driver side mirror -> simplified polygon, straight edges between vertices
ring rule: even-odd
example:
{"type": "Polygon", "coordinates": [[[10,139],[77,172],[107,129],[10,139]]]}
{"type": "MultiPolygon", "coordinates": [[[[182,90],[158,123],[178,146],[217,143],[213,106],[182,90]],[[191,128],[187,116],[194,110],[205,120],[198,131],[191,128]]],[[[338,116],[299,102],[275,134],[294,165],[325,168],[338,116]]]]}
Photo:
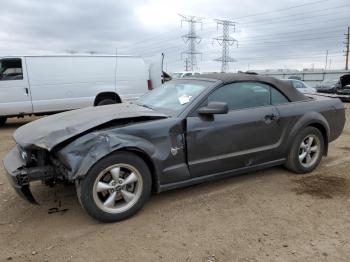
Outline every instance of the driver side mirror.
{"type": "Polygon", "coordinates": [[[203,107],[199,108],[198,113],[204,115],[222,114],[227,114],[228,112],[228,107],[227,103],[221,102],[209,102],[208,105],[203,107]]]}

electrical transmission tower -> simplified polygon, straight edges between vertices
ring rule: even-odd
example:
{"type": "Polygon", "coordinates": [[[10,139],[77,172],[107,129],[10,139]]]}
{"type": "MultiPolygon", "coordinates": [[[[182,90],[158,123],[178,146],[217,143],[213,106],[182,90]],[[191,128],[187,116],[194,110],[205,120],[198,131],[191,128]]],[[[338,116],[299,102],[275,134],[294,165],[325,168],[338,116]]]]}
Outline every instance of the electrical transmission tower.
{"type": "Polygon", "coordinates": [[[181,22],[181,28],[182,26],[183,21],[184,22],[188,23],[188,32],[187,34],[182,36],[183,41],[187,44],[188,48],[187,51],[182,52],[181,55],[185,54],[187,57],[185,60],[185,71],[192,71],[197,70],[197,55],[201,53],[196,50],[196,45],[200,43],[201,41],[201,37],[197,35],[196,30],[196,25],[197,23],[202,25],[201,19],[202,20],[204,19],[203,18],[192,16],[187,16],[179,14],[180,17],[182,17],[181,22]]]}
{"type": "Polygon", "coordinates": [[[347,70],[350,68],[348,67],[349,61],[349,52],[350,32],[350,28],[348,25],[347,32],[345,35],[345,43],[344,41],[345,47],[344,54],[346,58],[345,66],[345,70],[347,70]]]}
{"type": "Polygon", "coordinates": [[[214,60],[215,61],[219,61],[222,63],[221,68],[221,72],[227,72],[229,69],[229,63],[231,62],[235,62],[236,60],[231,57],[230,58],[229,50],[230,46],[231,46],[235,43],[239,44],[238,43],[238,41],[234,38],[230,36],[230,27],[233,27],[233,31],[235,31],[235,27],[236,23],[228,20],[220,20],[216,19],[217,25],[217,30],[221,24],[222,28],[222,36],[220,36],[216,38],[214,38],[222,47],[222,55],[221,57],[214,60]]]}

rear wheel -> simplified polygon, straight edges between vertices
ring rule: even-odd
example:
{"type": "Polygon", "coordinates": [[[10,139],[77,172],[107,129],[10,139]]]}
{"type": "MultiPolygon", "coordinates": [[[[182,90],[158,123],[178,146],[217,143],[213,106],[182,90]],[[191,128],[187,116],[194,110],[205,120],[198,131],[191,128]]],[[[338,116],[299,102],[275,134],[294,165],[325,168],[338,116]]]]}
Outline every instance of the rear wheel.
{"type": "Polygon", "coordinates": [[[101,100],[101,101],[97,103],[97,106],[107,105],[111,104],[115,104],[116,102],[115,100],[111,99],[105,99],[101,100]]]}
{"type": "Polygon", "coordinates": [[[288,157],[286,165],[287,168],[297,173],[303,174],[304,173],[308,173],[314,170],[318,165],[321,161],[324,149],[324,139],[322,134],[317,128],[311,127],[307,127],[297,135],[291,148],[288,157]]]}
{"type": "Polygon", "coordinates": [[[7,119],[7,117],[0,117],[0,126],[4,125],[6,123],[7,119]]]}
{"type": "Polygon", "coordinates": [[[98,220],[104,222],[113,222],[125,219],[133,215],[139,211],[150,196],[151,190],[151,175],[147,165],[143,160],[136,155],[128,152],[117,152],[106,157],[95,164],[88,172],[85,178],[77,183],[77,192],[79,200],[84,209],[93,217],[98,220]]]}

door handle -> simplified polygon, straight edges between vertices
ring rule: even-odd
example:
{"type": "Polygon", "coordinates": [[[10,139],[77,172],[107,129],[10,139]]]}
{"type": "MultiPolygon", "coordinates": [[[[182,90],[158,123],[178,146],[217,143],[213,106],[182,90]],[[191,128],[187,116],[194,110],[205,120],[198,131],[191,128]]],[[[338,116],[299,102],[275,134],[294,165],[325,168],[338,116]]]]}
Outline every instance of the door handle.
{"type": "Polygon", "coordinates": [[[29,89],[27,88],[25,88],[25,92],[28,97],[29,94],[29,89]]]}
{"type": "Polygon", "coordinates": [[[279,118],[279,116],[275,114],[272,113],[272,114],[265,115],[264,119],[265,123],[271,123],[273,121],[277,121],[279,118]]]}

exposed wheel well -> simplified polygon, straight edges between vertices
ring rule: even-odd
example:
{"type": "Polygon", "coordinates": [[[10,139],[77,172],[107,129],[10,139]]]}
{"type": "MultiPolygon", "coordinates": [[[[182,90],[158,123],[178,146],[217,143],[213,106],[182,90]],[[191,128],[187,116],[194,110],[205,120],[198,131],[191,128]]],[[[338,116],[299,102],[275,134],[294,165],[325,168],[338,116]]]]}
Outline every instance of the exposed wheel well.
{"type": "Polygon", "coordinates": [[[113,92],[102,92],[104,93],[99,93],[96,97],[94,102],[94,106],[95,106],[100,102],[105,99],[111,99],[115,101],[117,102],[115,103],[121,103],[121,99],[118,94],[117,94],[113,92]]]}
{"type": "Polygon", "coordinates": [[[316,123],[308,125],[316,128],[321,132],[324,139],[324,150],[323,155],[325,155],[325,157],[328,153],[328,137],[326,128],[321,124],[320,123],[316,123]]]}

